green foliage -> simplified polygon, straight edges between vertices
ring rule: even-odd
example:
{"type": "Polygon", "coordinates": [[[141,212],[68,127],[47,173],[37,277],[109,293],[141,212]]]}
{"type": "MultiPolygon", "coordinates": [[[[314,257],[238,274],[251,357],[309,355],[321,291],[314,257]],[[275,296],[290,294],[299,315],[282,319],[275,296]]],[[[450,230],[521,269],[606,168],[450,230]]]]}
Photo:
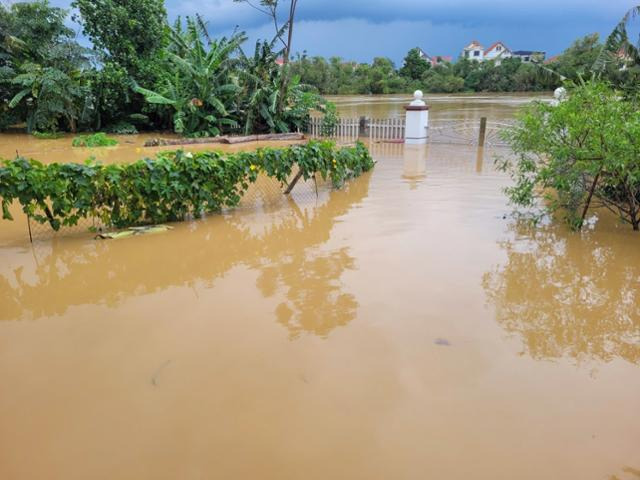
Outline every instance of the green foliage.
{"type": "Polygon", "coordinates": [[[167,52],[168,68],[173,74],[164,78],[162,83],[156,91],[138,86],[134,89],[143,95],[149,103],[168,106],[174,111],[173,122],[175,131],[190,137],[203,137],[219,135],[225,127],[237,127],[237,121],[233,119],[230,110],[239,88],[232,74],[232,56],[246,38],[243,33],[236,33],[227,39],[211,40],[203,24],[197,16],[196,19],[187,18],[184,32],[179,19],[171,33],[170,51],[167,52]]]}
{"type": "Polygon", "coordinates": [[[407,79],[416,81],[422,79],[426,72],[430,69],[431,65],[428,61],[421,56],[420,48],[413,48],[408,53],[404,60],[403,66],[399,72],[400,76],[407,78],[407,79]]]}
{"type": "Polygon", "coordinates": [[[60,129],[75,130],[90,114],[92,96],[84,76],[90,65],[88,51],[73,41],[73,32],[65,25],[66,11],[50,6],[47,1],[14,3],[8,8],[0,5],[0,106],[0,127],[5,127],[15,123],[26,122],[28,130],[53,131],[60,129]]]}
{"type": "Polygon", "coordinates": [[[553,64],[552,68],[564,77],[572,81],[577,81],[581,78],[591,76],[592,68],[602,50],[603,46],[600,41],[599,34],[595,33],[576,40],[553,64]]]}
{"type": "Polygon", "coordinates": [[[330,102],[327,102],[324,113],[322,124],[322,130],[321,132],[323,136],[329,137],[333,135],[336,129],[339,122],[339,118],[337,114],[337,110],[336,105],[330,102]]]}
{"type": "Polygon", "coordinates": [[[62,138],[64,134],[60,132],[41,132],[36,131],[32,132],[32,134],[35,138],[47,140],[50,140],[62,138]]]}
{"type": "Polygon", "coordinates": [[[63,40],[68,41],[73,37],[73,31],[66,26],[65,21],[68,12],[60,8],[50,6],[49,1],[39,1],[14,3],[7,7],[0,3],[0,53],[3,52],[18,61],[42,62],[47,60],[50,56],[50,48],[63,40]]]}
{"type": "Polygon", "coordinates": [[[19,90],[8,104],[9,108],[24,107],[26,111],[27,130],[31,132],[35,130],[55,132],[64,126],[74,133],[77,129],[78,121],[82,118],[84,110],[90,107],[88,103],[91,99],[90,92],[82,83],[82,79],[77,72],[68,73],[53,67],[45,67],[32,63],[25,63],[19,69],[20,73],[11,80],[11,84],[17,86],[19,90]]]}
{"type": "Polygon", "coordinates": [[[306,180],[318,173],[338,187],[349,178],[356,177],[373,168],[374,162],[363,144],[337,149],[334,143],[314,141],[307,144],[278,149],[268,149],[224,155],[218,152],[162,152],[154,160],[147,158],[131,164],[105,165],[90,161],[84,164],[43,164],[37,161],[20,158],[3,162],[0,167],[0,197],[2,201],[3,218],[12,220],[8,207],[15,199],[21,204],[24,212],[37,222],[47,223],[57,231],[61,226],[76,225],[81,218],[96,217],[109,226],[123,227],[141,224],[183,220],[187,216],[219,211],[223,208],[237,206],[250,184],[257,180],[260,172],[285,184],[297,168],[306,180]]]}
{"type": "Polygon", "coordinates": [[[405,64],[400,70],[396,71],[391,61],[384,58],[376,58],[371,65],[345,61],[336,57],[327,60],[321,57],[298,56],[291,65],[292,72],[300,77],[302,83],[315,87],[322,94],[358,94],[411,93],[417,89],[433,93],[453,93],[467,91],[488,92],[533,91],[549,90],[561,85],[560,77],[539,66],[521,63],[519,59],[505,59],[499,65],[493,62],[478,62],[462,58],[454,64],[443,62],[434,67],[420,57],[418,49],[412,49],[405,59],[405,64]]]}
{"type": "Polygon", "coordinates": [[[590,207],[608,208],[636,230],[640,230],[640,111],[638,99],[623,99],[619,92],[604,83],[591,82],[570,88],[569,98],[556,106],[536,102],[520,113],[518,125],[504,133],[516,156],[502,161],[500,167],[511,174],[516,184],[507,190],[511,202],[518,207],[532,209],[538,215],[560,211],[573,228],[582,228],[590,207]]]}
{"type": "Polygon", "coordinates": [[[163,49],[167,41],[167,31],[166,12],[163,0],[74,0],[71,5],[79,10],[80,16],[74,18],[80,21],[83,27],[84,33],[92,42],[94,46],[106,55],[107,61],[115,63],[125,69],[128,74],[141,81],[145,79],[139,77],[149,68],[144,64],[154,60],[156,55],[163,49]]]}
{"type": "Polygon", "coordinates": [[[118,144],[118,140],[109,137],[104,133],[100,132],[95,134],[87,135],[83,135],[75,137],[72,142],[72,147],[88,147],[90,148],[97,147],[114,146],[118,144]]]}

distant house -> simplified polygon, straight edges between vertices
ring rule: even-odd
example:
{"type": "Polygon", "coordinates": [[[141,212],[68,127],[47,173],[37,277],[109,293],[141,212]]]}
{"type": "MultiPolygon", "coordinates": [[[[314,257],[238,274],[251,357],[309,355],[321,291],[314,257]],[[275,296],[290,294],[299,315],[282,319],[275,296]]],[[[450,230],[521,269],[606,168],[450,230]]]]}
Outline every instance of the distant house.
{"type": "Polygon", "coordinates": [[[451,56],[444,56],[436,55],[438,56],[433,56],[431,59],[431,63],[434,67],[440,64],[447,63],[452,63],[453,61],[453,57],[451,56]]]}
{"type": "Polygon", "coordinates": [[[480,61],[480,62],[484,61],[484,48],[476,39],[464,48],[462,54],[462,58],[471,60],[480,61]]]}
{"type": "Polygon", "coordinates": [[[513,57],[518,58],[524,63],[544,63],[546,56],[546,52],[538,51],[519,50],[513,52],[513,57]]]}
{"type": "Polygon", "coordinates": [[[421,58],[431,63],[431,58],[422,48],[418,47],[417,48],[418,52],[420,57],[421,58]]]}
{"type": "Polygon", "coordinates": [[[418,47],[417,49],[419,53],[420,57],[429,63],[434,67],[441,63],[450,62],[453,60],[451,56],[446,56],[436,55],[432,56],[428,54],[422,49],[418,47]]]}
{"type": "Polygon", "coordinates": [[[557,56],[553,56],[548,59],[547,58],[544,62],[544,64],[551,64],[559,60],[560,56],[561,55],[555,55],[557,56]]]}
{"type": "Polygon", "coordinates": [[[484,60],[491,60],[495,61],[498,66],[502,59],[509,58],[513,55],[511,51],[503,42],[498,41],[493,44],[488,48],[484,52],[483,56],[484,60]]]}

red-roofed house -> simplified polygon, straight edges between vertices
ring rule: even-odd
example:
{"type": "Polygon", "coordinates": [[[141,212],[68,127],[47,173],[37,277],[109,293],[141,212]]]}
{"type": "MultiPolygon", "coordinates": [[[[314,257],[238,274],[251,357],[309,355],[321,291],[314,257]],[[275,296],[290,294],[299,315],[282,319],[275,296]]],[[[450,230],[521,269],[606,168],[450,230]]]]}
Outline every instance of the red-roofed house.
{"type": "Polygon", "coordinates": [[[487,49],[484,52],[483,56],[484,60],[494,60],[498,66],[502,59],[509,58],[513,55],[511,51],[503,42],[498,41],[493,44],[487,49]]]}
{"type": "Polygon", "coordinates": [[[443,56],[438,55],[431,57],[431,63],[433,67],[443,63],[450,63],[454,62],[452,56],[443,56]]]}

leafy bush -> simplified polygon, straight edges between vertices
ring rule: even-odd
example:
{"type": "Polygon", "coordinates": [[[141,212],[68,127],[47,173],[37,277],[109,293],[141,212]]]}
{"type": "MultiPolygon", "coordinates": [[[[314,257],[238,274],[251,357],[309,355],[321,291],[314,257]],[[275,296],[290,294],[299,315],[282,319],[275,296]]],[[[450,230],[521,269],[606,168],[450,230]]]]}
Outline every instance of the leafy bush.
{"type": "Polygon", "coordinates": [[[81,218],[94,217],[100,219],[105,225],[123,227],[140,224],[182,220],[187,216],[219,211],[223,208],[236,206],[251,183],[255,182],[261,172],[285,184],[297,167],[305,180],[318,173],[338,187],[347,179],[358,176],[372,168],[374,163],[367,149],[360,142],[354,147],[337,149],[334,143],[326,141],[312,141],[307,144],[278,149],[269,148],[224,155],[218,152],[201,152],[195,153],[180,151],[160,153],[155,160],[146,158],[131,164],[105,165],[90,160],[83,164],[74,163],[45,165],[35,160],[23,158],[3,161],[0,167],[0,197],[2,201],[3,218],[12,220],[8,207],[15,199],[21,204],[24,212],[39,223],[47,223],[56,231],[62,226],[76,225],[81,218]]]}
{"type": "Polygon", "coordinates": [[[118,144],[118,140],[109,137],[104,133],[100,132],[90,135],[81,135],[74,138],[72,143],[73,147],[97,147],[114,146],[118,144]]]}
{"type": "Polygon", "coordinates": [[[555,106],[537,102],[529,106],[520,114],[518,125],[504,133],[517,157],[502,162],[500,167],[511,174],[516,184],[507,190],[512,203],[520,207],[537,209],[543,199],[543,213],[561,211],[572,228],[581,228],[590,209],[596,207],[608,208],[636,230],[640,229],[640,101],[624,97],[605,83],[591,82],[570,89],[569,98],[555,106]]]}

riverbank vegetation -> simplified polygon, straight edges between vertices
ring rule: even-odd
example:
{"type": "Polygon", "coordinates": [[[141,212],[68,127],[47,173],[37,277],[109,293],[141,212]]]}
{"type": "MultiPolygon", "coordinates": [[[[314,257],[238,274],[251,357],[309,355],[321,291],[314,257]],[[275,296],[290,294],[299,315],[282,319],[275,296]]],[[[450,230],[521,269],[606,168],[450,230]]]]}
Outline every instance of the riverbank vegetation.
{"type": "Polygon", "coordinates": [[[636,231],[640,230],[640,99],[638,95],[628,96],[604,82],[590,82],[571,88],[566,99],[555,106],[540,102],[533,103],[520,114],[517,126],[506,132],[506,137],[515,153],[515,158],[502,161],[500,167],[510,173],[516,184],[506,191],[514,205],[532,210],[535,219],[546,213],[560,213],[574,229],[583,228],[589,213],[596,208],[607,208],[636,231]]]}
{"type": "Polygon", "coordinates": [[[278,29],[273,40],[258,42],[253,53],[245,53],[246,36],[240,31],[227,38],[211,38],[202,17],[179,19],[169,26],[163,0],[76,0],[71,3],[77,12],[74,17],[93,46],[90,50],[77,42],[75,33],[67,25],[67,11],[49,5],[48,0],[38,0],[30,3],[15,3],[8,7],[0,4],[0,129],[23,124],[29,132],[88,131],[107,131],[113,133],[134,133],[140,130],[171,130],[189,137],[214,136],[223,133],[272,133],[293,131],[304,128],[312,110],[325,111],[327,104],[316,92],[302,84],[286,63],[280,66],[275,61],[283,55],[283,46],[278,44],[285,34],[290,46],[292,18],[278,29]]]}
{"type": "Polygon", "coordinates": [[[292,65],[293,70],[303,83],[314,86],[322,94],[376,94],[411,93],[417,89],[432,93],[550,91],[560,86],[567,80],[574,81],[591,75],[595,67],[612,82],[619,86],[631,87],[640,83],[640,62],[629,53],[622,54],[616,46],[619,42],[601,42],[598,33],[577,40],[559,56],[547,64],[522,63],[518,58],[503,59],[499,65],[492,61],[479,62],[460,58],[454,63],[442,62],[434,66],[421,57],[417,48],[410,50],[399,69],[388,58],[375,58],[371,64],[346,61],[338,57],[327,58],[298,55],[292,65]]]}
{"type": "Polygon", "coordinates": [[[49,224],[55,231],[64,226],[76,226],[81,218],[95,218],[108,227],[119,227],[182,220],[189,216],[197,216],[237,206],[250,184],[255,182],[261,173],[278,180],[284,185],[298,171],[305,180],[319,175],[339,188],[347,179],[359,176],[374,167],[374,163],[366,147],[361,142],[352,147],[337,148],[334,143],[327,141],[312,141],[307,144],[281,148],[266,148],[251,152],[224,154],[217,152],[162,152],[154,159],[146,158],[130,164],[103,165],[92,160],[86,163],[44,164],[35,160],[20,157],[0,163],[0,195],[4,219],[12,220],[9,208],[13,201],[19,202],[26,214],[38,223],[49,224]]]}
{"type": "Polygon", "coordinates": [[[640,87],[638,82],[630,83],[620,80],[627,70],[634,76],[640,64],[640,36],[636,46],[629,39],[628,24],[640,11],[639,6],[628,12],[607,39],[606,47],[599,52],[594,60],[589,80],[566,84],[568,90],[556,104],[534,102],[522,111],[515,126],[504,133],[515,154],[515,158],[501,161],[500,168],[510,173],[516,184],[507,191],[513,205],[530,210],[536,219],[547,213],[560,213],[574,229],[582,229],[590,212],[595,208],[608,209],[636,231],[640,231],[640,87]],[[620,57],[625,58],[625,69],[619,66],[620,57]],[[613,78],[608,74],[613,66],[617,75],[613,78]]]}

